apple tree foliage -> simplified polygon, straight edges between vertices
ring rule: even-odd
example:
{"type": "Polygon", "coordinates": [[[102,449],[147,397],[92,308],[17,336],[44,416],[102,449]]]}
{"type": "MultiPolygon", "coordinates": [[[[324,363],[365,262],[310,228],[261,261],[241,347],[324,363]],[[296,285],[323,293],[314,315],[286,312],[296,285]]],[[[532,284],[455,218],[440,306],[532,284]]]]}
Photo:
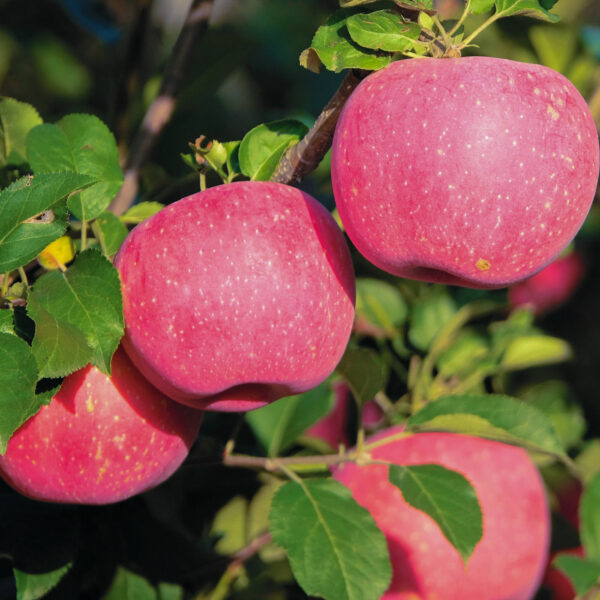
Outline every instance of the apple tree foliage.
{"type": "MultiPolygon", "coordinates": [[[[553,376],[558,364],[578,359],[578,348],[542,328],[528,307],[507,308],[505,291],[473,291],[392,278],[376,271],[354,254],[357,279],[355,332],[333,377],[310,392],[280,400],[234,420],[213,415],[202,428],[188,462],[171,482],[149,494],[134,512],[126,503],[98,511],[106,532],[94,525],[95,513],[37,504],[2,488],[0,555],[9,556],[18,598],[76,597],[80,589],[102,590],[101,597],[155,599],[248,597],[281,598],[297,584],[308,595],[334,600],[377,600],[388,588],[393,572],[385,539],[368,511],[355,502],[347,488],[327,475],[330,465],[357,460],[369,447],[361,417],[367,403],[375,401],[383,413],[383,427],[403,423],[406,433],[441,431],[470,434],[523,447],[531,453],[544,474],[551,497],[558,500],[561,486],[577,481],[584,487],[579,508],[579,536],[585,556],[558,555],[554,564],[568,575],[580,597],[600,588],[600,440],[586,434],[586,421],[567,384],[553,376]],[[336,403],[332,383],[347,384],[355,401],[345,428],[359,451],[331,448],[306,434],[308,429],[329,414],[336,403]],[[91,547],[111,548],[135,537],[135,551],[116,553],[122,563],[92,568],[91,547]],[[150,556],[158,544],[165,550],[158,558],[180,564],[160,570],[150,556]],[[206,513],[188,520],[186,531],[180,514],[193,510],[198,502],[206,513]],[[217,478],[201,473],[220,462],[217,478]],[[202,498],[214,491],[214,502],[202,498]]],[[[90,363],[106,373],[124,331],[121,290],[113,259],[129,230],[162,209],[165,204],[142,194],[137,203],[118,215],[110,207],[125,180],[115,134],[96,115],[75,113],[46,121],[31,104],[11,97],[0,97],[0,451],[4,454],[10,436],[52,398],[65,377],[90,363]],[[62,255],[56,242],[66,238],[72,251],[62,255]]],[[[531,38],[527,57],[565,73],[585,95],[590,92],[600,34],[587,28],[588,52],[578,50],[576,24],[557,25],[556,0],[467,0],[456,14],[442,14],[433,0],[340,0],[338,10],[325,16],[298,61],[311,72],[355,70],[363,76],[402,58],[454,56],[476,50],[474,40],[481,33],[482,50],[495,49],[496,22],[512,16],[532,17],[541,23],[518,21],[531,38]]],[[[198,130],[194,141],[183,137],[171,153],[184,161],[201,187],[240,180],[266,181],[274,178],[281,164],[307,135],[313,119],[287,117],[256,125],[235,140],[208,140],[198,130]]],[[[430,516],[466,564],[482,536],[484,516],[472,484],[461,474],[438,465],[389,465],[388,478],[409,504],[430,516]]],[[[598,224],[590,223],[581,235],[597,236],[598,224]]],[[[311,177],[327,176],[327,158],[311,177]]]]}

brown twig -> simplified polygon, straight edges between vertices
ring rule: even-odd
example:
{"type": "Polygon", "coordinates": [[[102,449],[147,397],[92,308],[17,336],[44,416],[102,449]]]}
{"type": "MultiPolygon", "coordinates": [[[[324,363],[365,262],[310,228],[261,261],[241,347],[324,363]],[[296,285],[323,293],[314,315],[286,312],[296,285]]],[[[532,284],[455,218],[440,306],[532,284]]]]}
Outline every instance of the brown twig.
{"type": "Polygon", "coordinates": [[[361,70],[350,70],[333,96],[321,113],[313,126],[299,143],[293,146],[288,150],[279,163],[276,170],[272,176],[271,181],[288,184],[295,184],[299,182],[317,167],[327,152],[331,145],[335,128],[341,111],[345,103],[358,84],[369,73],[361,70]]]}
{"type": "Polygon", "coordinates": [[[125,166],[125,179],[121,190],[108,208],[116,215],[121,215],[132,205],[138,190],[138,180],[140,169],[150,155],[162,130],[173,114],[176,97],[180,89],[192,58],[196,44],[202,33],[206,30],[213,6],[214,0],[193,0],[182,29],[176,42],[165,70],[165,75],[159,93],[146,112],[140,129],[134,141],[125,166]]]}

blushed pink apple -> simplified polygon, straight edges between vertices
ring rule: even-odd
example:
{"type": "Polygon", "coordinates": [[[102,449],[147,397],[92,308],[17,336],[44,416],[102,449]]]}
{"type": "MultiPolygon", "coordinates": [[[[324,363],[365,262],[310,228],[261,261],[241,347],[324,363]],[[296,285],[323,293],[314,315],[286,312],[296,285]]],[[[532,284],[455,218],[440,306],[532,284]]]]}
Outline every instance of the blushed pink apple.
{"type": "MultiPolygon", "coordinates": [[[[386,465],[358,466],[350,462],[334,469],[334,477],[348,487],[357,501],[370,512],[387,539],[393,570],[392,583],[381,599],[388,600],[423,600],[435,598],[446,600],[528,600],[533,598],[540,583],[547,563],[550,531],[550,516],[544,485],[534,464],[523,449],[474,437],[448,433],[421,433],[402,438],[377,447],[371,451],[373,459],[383,460],[402,465],[436,463],[463,474],[475,488],[483,513],[483,536],[465,567],[459,555],[430,517],[405,503],[400,491],[388,482],[386,465]]],[[[369,439],[368,443],[386,438],[402,431],[400,426],[383,431],[369,439]]]]}
{"type": "Polygon", "coordinates": [[[90,365],[66,377],[61,388],[48,404],[20,427],[9,440],[6,453],[0,457],[0,476],[21,494],[37,500],[60,503],[105,504],[116,502],[150,489],[168,478],[184,461],[199,429],[202,413],[172,401],[150,385],[135,368],[122,350],[118,349],[112,360],[112,377],[108,376],[90,365]]]}
{"type": "Polygon", "coordinates": [[[300,393],[318,385],[331,373],[342,356],[353,326],[355,292],[353,268],[345,239],[329,212],[313,198],[297,189],[280,184],[264,182],[240,182],[211,188],[175,202],[132,230],[114,261],[121,275],[126,333],[122,344],[137,367],[155,386],[174,399],[191,406],[213,410],[238,411],[257,408],[283,396],[300,393]]]}
{"type": "Polygon", "coordinates": [[[510,287],[508,291],[508,299],[511,306],[515,307],[528,305],[532,307],[536,314],[543,314],[565,303],[571,297],[583,278],[585,269],[582,258],[577,251],[573,251],[568,254],[560,257],[532,277],[510,287]]]}
{"type": "Polygon", "coordinates": [[[554,260],[572,239],[584,221],[596,192],[599,164],[598,135],[588,107],[576,88],[562,75],[544,66],[485,57],[450,59],[415,59],[398,61],[364,79],[346,103],[336,128],[332,157],[332,180],[338,210],[346,231],[358,250],[376,266],[401,277],[481,288],[503,287],[532,275],[554,260]]]}

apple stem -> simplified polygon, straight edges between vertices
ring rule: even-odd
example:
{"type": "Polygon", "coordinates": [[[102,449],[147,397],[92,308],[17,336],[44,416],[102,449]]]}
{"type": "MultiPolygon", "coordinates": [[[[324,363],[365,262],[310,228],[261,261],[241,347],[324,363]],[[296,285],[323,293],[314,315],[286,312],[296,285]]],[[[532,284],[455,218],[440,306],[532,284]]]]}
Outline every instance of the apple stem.
{"type": "Polygon", "coordinates": [[[444,41],[445,49],[444,54],[453,51],[454,45],[452,39],[449,35],[441,22],[436,14],[432,18],[434,22],[444,41]]]}
{"type": "Polygon", "coordinates": [[[223,454],[223,464],[227,466],[236,467],[245,467],[262,469],[270,472],[292,468],[296,470],[308,470],[325,466],[331,466],[348,462],[355,462],[357,455],[357,451],[344,451],[337,454],[306,456],[297,456],[272,458],[243,455],[223,454]]]}
{"type": "Polygon", "coordinates": [[[199,175],[199,179],[200,189],[201,191],[205,191],[207,187],[206,180],[206,175],[204,172],[200,172],[199,175]]]}
{"type": "Polygon", "coordinates": [[[270,180],[278,183],[291,184],[298,183],[318,166],[331,146],[334,132],[340,113],[346,101],[357,86],[369,72],[352,69],[348,73],[331,99],[324,108],[312,127],[300,142],[294,145],[284,154],[270,180]]]}

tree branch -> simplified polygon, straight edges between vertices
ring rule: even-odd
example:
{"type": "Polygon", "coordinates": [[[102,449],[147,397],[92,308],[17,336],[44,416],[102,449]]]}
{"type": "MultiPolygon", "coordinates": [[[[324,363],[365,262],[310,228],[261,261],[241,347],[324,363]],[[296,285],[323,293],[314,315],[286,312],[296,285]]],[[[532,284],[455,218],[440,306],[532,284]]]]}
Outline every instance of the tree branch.
{"type": "Polygon", "coordinates": [[[288,184],[296,184],[309,174],[315,170],[331,146],[334,132],[340,113],[345,103],[360,81],[367,76],[370,72],[359,70],[350,70],[340,86],[319,116],[313,126],[299,143],[293,146],[284,154],[271,178],[271,181],[288,184]]]}
{"type": "Polygon", "coordinates": [[[125,179],[121,189],[109,208],[115,215],[121,215],[133,204],[138,190],[138,180],[140,169],[149,157],[165,125],[170,119],[174,110],[176,97],[181,87],[190,64],[197,41],[207,28],[213,6],[214,0],[193,0],[184,24],[170,56],[159,93],[146,112],[140,129],[132,145],[125,167],[125,179]]]}

